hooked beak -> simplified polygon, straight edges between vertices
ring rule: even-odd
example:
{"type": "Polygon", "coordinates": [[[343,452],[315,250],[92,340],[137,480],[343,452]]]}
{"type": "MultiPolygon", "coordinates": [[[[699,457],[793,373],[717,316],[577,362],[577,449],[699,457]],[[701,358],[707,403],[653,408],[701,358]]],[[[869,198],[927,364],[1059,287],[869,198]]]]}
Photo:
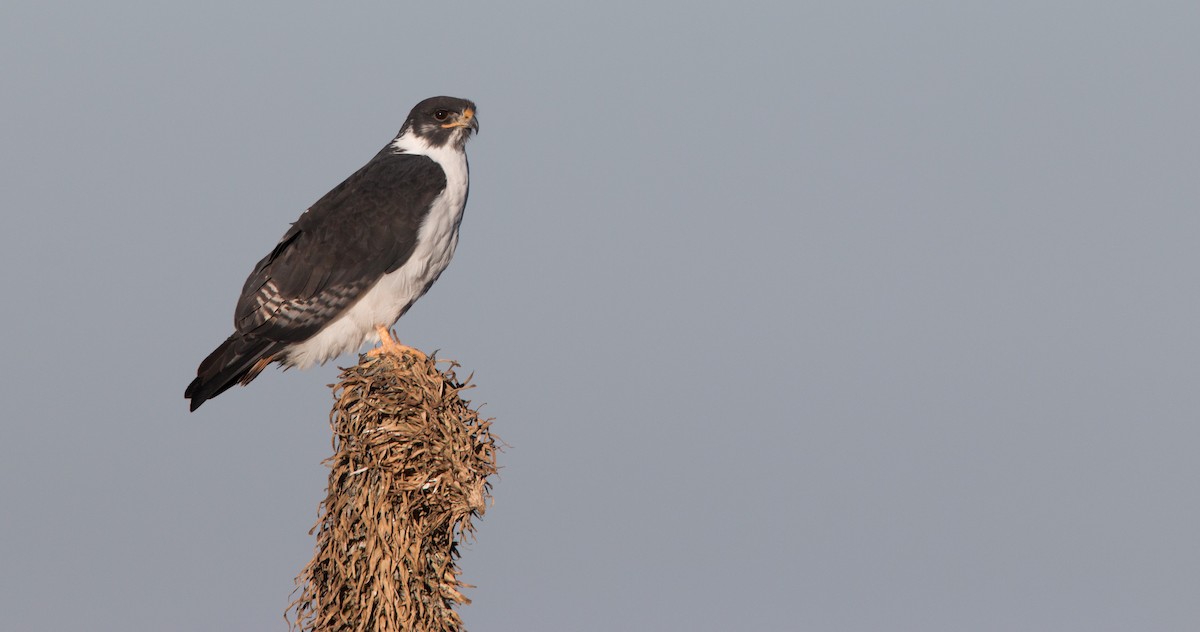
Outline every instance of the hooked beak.
{"type": "Polygon", "coordinates": [[[477,133],[479,132],[479,124],[473,109],[468,108],[453,122],[441,125],[442,128],[451,128],[466,127],[477,133]]]}

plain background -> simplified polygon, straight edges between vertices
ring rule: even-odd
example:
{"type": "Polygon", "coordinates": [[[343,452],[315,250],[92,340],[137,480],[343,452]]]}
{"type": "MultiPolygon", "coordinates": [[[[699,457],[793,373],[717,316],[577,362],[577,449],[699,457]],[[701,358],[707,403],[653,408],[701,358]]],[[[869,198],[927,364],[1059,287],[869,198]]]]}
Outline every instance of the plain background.
{"type": "Polygon", "coordinates": [[[419,99],[447,93],[477,101],[483,133],[469,145],[473,184],[456,261],[397,328],[403,340],[462,362],[507,448],[491,507],[461,562],[475,602],[461,610],[471,630],[1182,630],[1200,625],[1198,298],[1200,222],[1200,10],[1195,2],[1122,2],[538,3],[48,3],[7,0],[0,9],[0,143],[3,423],[0,430],[0,628],[7,630],[282,630],[295,576],[307,561],[330,448],[327,416],[339,361],[308,372],[274,370],[188,414],[182,393],[201,359],[231,331],[232,308],[244,277],[302,210],[381,149],[419,99]]]}

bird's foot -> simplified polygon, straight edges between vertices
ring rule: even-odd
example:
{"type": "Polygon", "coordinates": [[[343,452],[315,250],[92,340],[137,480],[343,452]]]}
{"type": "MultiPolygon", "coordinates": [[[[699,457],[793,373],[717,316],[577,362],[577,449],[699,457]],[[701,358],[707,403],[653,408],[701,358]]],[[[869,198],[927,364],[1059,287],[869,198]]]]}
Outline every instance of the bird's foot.
{"type": "Polygon", "coordinates": [[[380,347],[373,349],[367,353],[369,357],[378,357],[384,354],[389,354],[400,356],[407,354],[411,355],[422,361],[428,360],[427,355],[418,349],[402,344],[392,336],[391,332],[385,326],[377,326],[377,330],[380,340],[380,347]]]}

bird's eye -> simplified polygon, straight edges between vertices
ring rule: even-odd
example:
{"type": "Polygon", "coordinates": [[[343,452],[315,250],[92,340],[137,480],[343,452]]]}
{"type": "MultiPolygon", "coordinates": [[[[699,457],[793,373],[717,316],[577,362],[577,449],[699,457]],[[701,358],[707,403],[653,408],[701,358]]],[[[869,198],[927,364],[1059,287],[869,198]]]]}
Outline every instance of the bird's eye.
{"type": "Polygon", "coordinates": [[[447,110],[441,109],[434,112],[434,116],[437,120],[441,121],[446,120],[450,113],[447,110]]]}

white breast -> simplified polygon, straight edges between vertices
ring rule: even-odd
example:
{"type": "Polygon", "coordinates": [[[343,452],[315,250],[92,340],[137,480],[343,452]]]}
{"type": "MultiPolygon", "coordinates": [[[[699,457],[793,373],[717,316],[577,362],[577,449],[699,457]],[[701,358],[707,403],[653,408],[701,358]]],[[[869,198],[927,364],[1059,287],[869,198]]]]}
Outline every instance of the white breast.
{"type": "Polygon", "coordinates": [[[310,339],[289,348],[284,364],[304,368],[356,350],[371,339],[377,339],[376,326],[390,327],[421,296],[446,268],[452,257],[458,241],[458,232],[468,191],[468,170],[465,152],[447,147],[433,148],[414,136],[406,133],[391,144],[398,150],[429,156],[444,169],[447,180],[446,190],[433,202],[431,211],[419,229],[415,251],[402,267],[384,276],[349,310],[310,339]]]}

